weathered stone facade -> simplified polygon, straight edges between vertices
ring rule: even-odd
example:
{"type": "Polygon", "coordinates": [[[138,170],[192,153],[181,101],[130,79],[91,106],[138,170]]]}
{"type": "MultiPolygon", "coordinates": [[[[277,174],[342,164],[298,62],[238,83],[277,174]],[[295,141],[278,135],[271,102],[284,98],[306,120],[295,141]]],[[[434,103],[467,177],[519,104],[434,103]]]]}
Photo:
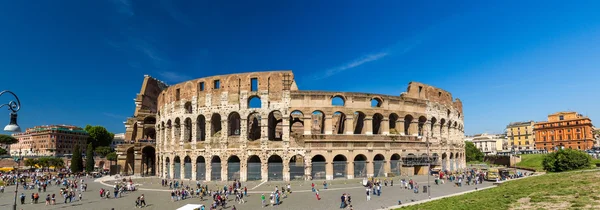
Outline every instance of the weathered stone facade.
{"type": "Polygon", "coordinates": [[[429,160],[432,167],[453,170],[465,167],[462,104],[459,99],[454,100],[449,92],[425,84],[410,82],[407,91],[398,96],[358,93],[307,91],[298,90],[292,71],[270,71],[216,76],[197,79],[170,86],[162,91],[158,97],[158,110],[156,127],[157,173],[160,177],[205,180],[276,180],[354,178],[360,177],[426,174],[429,160]],[[332,103],[333,99],[342,103],[332,103]],[[428,141],[430,146],[428,154],[427,148],[428,141]]]}

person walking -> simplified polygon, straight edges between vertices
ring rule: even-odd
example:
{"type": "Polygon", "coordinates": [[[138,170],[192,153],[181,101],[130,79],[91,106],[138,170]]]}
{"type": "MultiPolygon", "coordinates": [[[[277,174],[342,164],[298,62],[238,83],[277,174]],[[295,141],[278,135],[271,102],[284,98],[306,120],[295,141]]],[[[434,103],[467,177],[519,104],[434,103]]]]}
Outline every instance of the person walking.
{"type": "Polygon", "coordinates": [[[317,200],[321,200],[321,198],[319,196],[319,191],[315,189],[316,195],[317,200]]]}
{"type": "Polygon", "coordinates": [[[262,209],[263,208],[265,207],[265,197],[264,192],[261,196],[262,209]]]}
{"type": "Polygon", "coordinates": [[[145,197],[143,193],[140,197],[140,203],[141,207],[146,207],[145,197]]]}
{"type": "Polygon", "coordinates": [[[370,190],[368,187],[366,190],[366,197],[367,201],[370,201],[371,199],[370,190]]]}

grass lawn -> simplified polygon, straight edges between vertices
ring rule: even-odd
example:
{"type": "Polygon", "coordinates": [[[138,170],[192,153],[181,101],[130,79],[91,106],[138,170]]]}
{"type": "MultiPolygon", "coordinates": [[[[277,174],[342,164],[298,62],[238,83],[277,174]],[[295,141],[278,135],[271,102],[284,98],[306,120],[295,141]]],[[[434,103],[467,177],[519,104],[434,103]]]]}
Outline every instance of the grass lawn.
{"type": "Polygon", "coordinates": [[[531,168],[537,170],[535,171],[540,172],[544,171],[542,163],[545,154],[523,154],[525,155],[521,155],[521,162],[517,163],[516,166],[521,167],[531,168]]]}
{"type": "Polygon", "coordinates": [[[498,187],[457,196],[446,198],[417,205],[400,208],[401,210],[408,209],[486,209],[501,210],[508,209],[514,210],[529,209],[600,209],[600,182],[596,181],[600,178],[600,171],[590,171],[586,172],[576,172],[554,173],[518,180],[506,182],[498,187]]]}

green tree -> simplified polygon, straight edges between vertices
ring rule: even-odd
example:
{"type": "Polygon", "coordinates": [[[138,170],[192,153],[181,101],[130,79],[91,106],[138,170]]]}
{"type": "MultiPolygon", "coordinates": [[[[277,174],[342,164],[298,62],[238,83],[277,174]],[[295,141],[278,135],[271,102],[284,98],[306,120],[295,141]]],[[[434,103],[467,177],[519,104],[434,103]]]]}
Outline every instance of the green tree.
{"type": "Polygon", "coordinates": [[[76,173],[81,172],[83,168],[83,164],[82,155],[79,146],[75,146],[72,156],[70,168],[71,170],[71,172],[76,173]]]}
{"type": "Polygon", "coordinates": [[[3,148],[0,148],[0,155],[5,155],[9,153],[3,148]]]}
{"type": "Polygon", "coordinates": [[[8,145],[13,144],[18,142],[18,140],[12,136],[10,135],[0,134],[0,144],[4,144],[8,145]]]}
{"type": "Polygon", "coordinates": [[[96,153],[97,154],[101,157],[106,157],[106,155],[112,152],[112,149],[108,146],[100,146],[98,147],[94,150],[96,153]]]}
{"type": "Polygon", "coordinates": [[[115,161],[117,161],[117,156],[116,152],[112,152],[106,155],[106,159],[112,162],[115,161]]]}
{"type": "Polygon", "coordinates": [[[93,172],[94,170],[94,165],[95,165],[93,149],[92,143],[89,143],[87,147],[86,154],[86,158],[85,171],[88,172],[93,172]]]}
{"type": "Polygon", "coordinates": [[[41,169],[44,170],[44,169],[49,167],[50,166],[50,162],[53,157],[42,157],[38,158],[38,165],[43,168],[41,169]]]}
{"type": "Polygon", "coordinates": [[[114,134],[107,131],[105,127],[99,126],[94,126],[88,125],[83,129],[89,134],[88,143],[92,143],[94,149],[100,146],[110,146],[114,137],[114,134]]]}
{"type": "Polygon", "coordinates": [[[28,167],[36,167],[34,166],[38,164],[38,160],[37,159],[29,158],[24,160],[24,165],[28,167]]]}
{"type": "Polygon", "coordinates": [[[542,163],[544,170],[552,172],[559,172],[580,169],[590,168],[592,164],[592,160],[591,156],[586,153],[582,151],[569,149],[559,149],[558,151],[551,153],[547,154],[543,159],[542,163]]]}
{"type": "Polygon", "coordinates": [[[472,142],[466,141],[465,144],[465,150],[466,160],[467,162],[474,161],[483,161],[484,157],[484,154],[478,149],[475,146],[472,142]]]}
{"type": "Polygon", "coordinates": [[[65,164],[64,165],[64,160],[61,158],[57,157],[52,157],[54,158],[51,158],[49,162],[50,162],[49,165],[50,166],[56,167],[54,168],[57,169],[64,168],[65,164]]]}

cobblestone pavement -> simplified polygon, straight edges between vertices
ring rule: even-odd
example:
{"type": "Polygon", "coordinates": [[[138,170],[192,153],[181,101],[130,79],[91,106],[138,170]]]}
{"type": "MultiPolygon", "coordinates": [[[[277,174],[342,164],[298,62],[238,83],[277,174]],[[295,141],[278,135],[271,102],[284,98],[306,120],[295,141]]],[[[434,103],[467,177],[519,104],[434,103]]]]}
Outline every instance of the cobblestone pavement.
{"type": "MultiPolygon", "coordinates": [[[[382,187],[382,196],[372,196],[371,201],[366,201],[366,195],[365,190],[360,183],[361,179],[347,180],[337,180],[329,181],[329,189],[323,189],[322,181],[315,180],[315,185],[320,191],[321,200],[317,200],[315,196],[311,191],[311,181],[291,181],[293,194],[282,200],[281,206],[269,207],[264,209],[284,209],[288,210],[305,209],[339,209],[341,193],[349,193],[352,197],[352,204],[356,210],[371,210],[398,204],[399,199],[403,203],[427,199],[429,194],[421,192],[417,194],[410,190],[401,189],[399,180],[406,177],[394,177],[394,186],[382,187]]],[[[148,205],[145,209],[157,209],[174,210],[186,204],[199,204],[210,205],[210,200],[201,201],[199,197],[175,202],[170,201],[170,190],[160,186],[160,179],[154,178],[143,178],[141,179],[134,179],[134,183],[140,184],[138,191],[126,194],[121,198],[102,199],[99,195],[100,188],[107,188],[112,191],[112,187],[106,186],[115,183],[111,181],[101,183],[88,180],[88,191],[83,193],[83,201],[75,201],[71,203],[64,204],[64,199],[58,198],[60,188],[55,186],[49,187],[47,193],[40,193],[40,204],[30,204],[30,195],[38,190],[25,190],[19,189],[19,193],[24,192],[27,197],[25,206],[18,204],[18,209],[64,209],[109,210],[113,208],[117,210],[124,209],[134,209],[134,203],[137,196],[144,194],[148,205]],[[44,206],[45,195],[52,193],[57,194],[57,204],[53,206],[44,206]]],[[[264,192],[267,197],[276,185],[280,187],[286,183],[273,181],[264,183],[258,182],[247,182],[241,184],[248,187],[249,194],[245,204],[238,204],[233,202],[233,195],[228,205],[229,209],[234,205],[240,210],[249,209],[261,209],[260,194],[264,192]]],[[[435,185],[432,178],[431,196],[435,197],[491,186],[491,181],[480,185],[457,187],[450,183],[435,185]]],[[[9,186],[5,192],[0,194],[0,209],[11,209],[14,196],[14,186],[9,186]]],[[[427,176],[413,176],[412,179],[418,182],[420,187],[427,183],[427,176]]],[[[225,182],[209,182],[210,189],[222,188],[225,182]]],[[[190,181],[186,183],[195,186],[196,181],[190,181]]]]}

